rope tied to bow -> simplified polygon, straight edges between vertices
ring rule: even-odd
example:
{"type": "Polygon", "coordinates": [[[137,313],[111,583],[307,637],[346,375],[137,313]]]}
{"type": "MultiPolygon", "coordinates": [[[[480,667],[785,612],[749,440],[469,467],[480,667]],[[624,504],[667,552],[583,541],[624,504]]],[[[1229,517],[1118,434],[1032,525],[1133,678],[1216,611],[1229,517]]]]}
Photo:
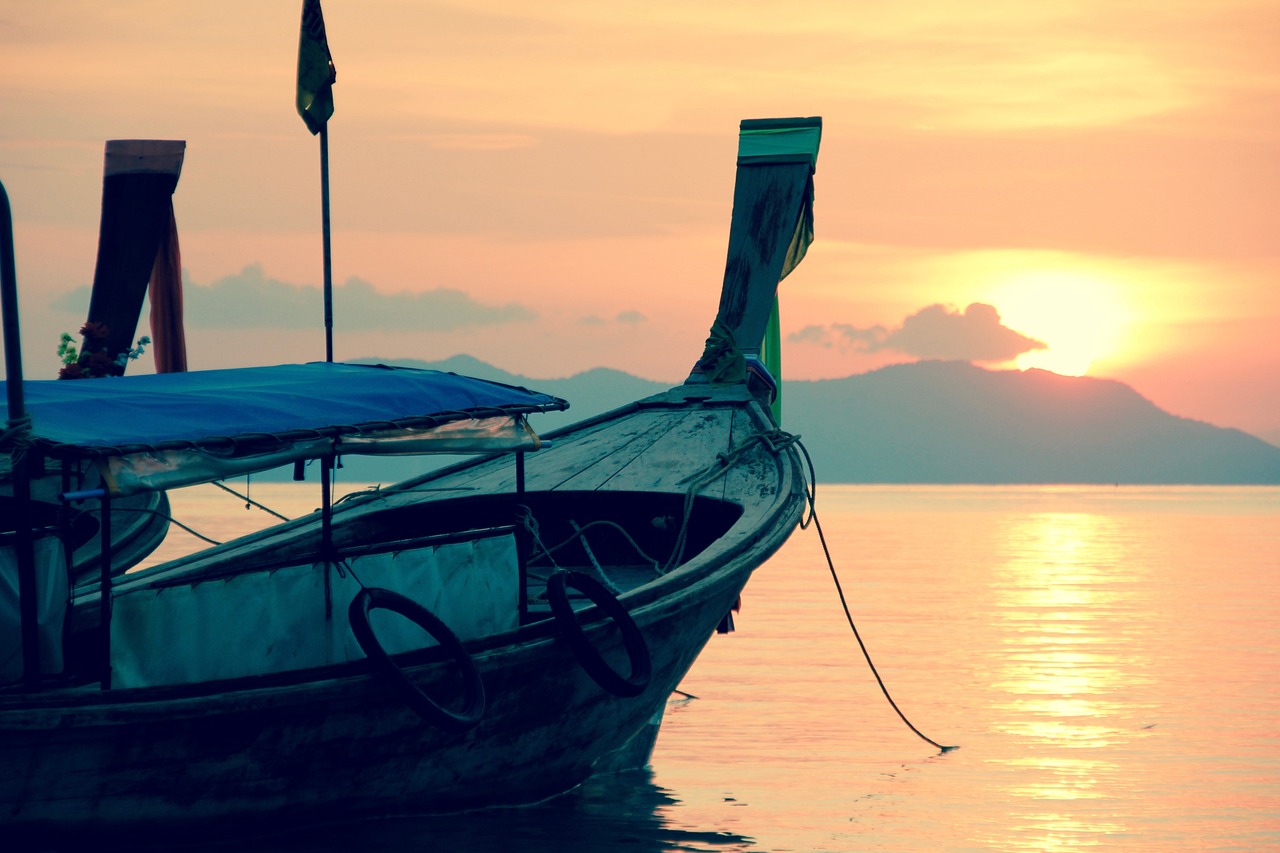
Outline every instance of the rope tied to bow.
{"type": "Polygon", "coordinates": [[[663,569],[663,574],[670,571],[682,562],[687,542],[691,517],[696,497],[706,486],[723,476],[759,444],[776,456],[799,441],[799,436],[788,433],[778,428],[755,433],[725,453],[717,453],[716,460],[701,470],[679,481],[679,485],[688,483],[685,493],[682,522],[672,555],[663,569]]]}

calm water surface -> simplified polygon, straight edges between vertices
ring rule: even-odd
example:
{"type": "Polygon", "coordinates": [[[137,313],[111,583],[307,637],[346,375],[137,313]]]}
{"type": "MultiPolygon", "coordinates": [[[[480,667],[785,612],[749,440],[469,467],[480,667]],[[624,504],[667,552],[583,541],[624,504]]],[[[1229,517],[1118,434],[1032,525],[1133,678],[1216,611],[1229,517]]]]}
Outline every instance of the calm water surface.
{"type": "MultiPolygon", "coordinates": [[[[750,582],[734,635],[714,637],[670,704],[650,772],[594,780],[577,792],[541,806],[439,819],[407,818],[308,829],[284,826],[276,837],[235,845],[238,850],[669,851],[1247,851],[1280,849],[1280,691],[1274,686],[1280,662],[1280,488],[874,487],[821,487],[818,515],[858,628],[899,707],[926,736],[957,749],[943,753],[911,733],[883,698],[845,622],[815,529],[800,531],[750,582]]],[[[212,491],[174,496],[178,515],[220,539],[263,520],[232,498],[212,491]]],[[[279,485],[255,487],[253,497],[295,513],[313,506],[314,494],[287,502],[279,485]]]]}

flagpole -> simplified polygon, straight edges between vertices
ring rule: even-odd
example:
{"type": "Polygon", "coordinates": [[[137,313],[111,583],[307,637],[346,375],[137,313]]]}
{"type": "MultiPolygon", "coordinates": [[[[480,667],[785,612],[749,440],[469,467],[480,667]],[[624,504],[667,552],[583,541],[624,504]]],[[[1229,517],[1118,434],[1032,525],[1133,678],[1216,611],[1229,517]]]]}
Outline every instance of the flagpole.
{"type": "Polygon", "coordinates": [[[323,290],[326,363],[333,363],[333,326],[329,162],[327,124],[334,111],[332,87],[337,77],[327,39],[320,0],[303,0],[302,5],[298,58],[297,107],[300,116],[311,133],[319,136],[320,146],[323,266],[323,290]]]}
{"type": "MultiPolygon", "coordinates": [[[[326,358],[327,363],[333,363],[332,276],[331,251],[328,134],[326,121],[318,132],[320,143],[322,223],[323,265],[323,291],[326,358]]],[[[325,580],[326,619],[331,616],[332,601],[331,596],[330,558],[332,553],[331,494],[333,455],[326,455],[321,460],[320,483],[321,487],[322,535],[322,557],[325,562],[325,580]]]]}
{"type": "Polygon", "coordinates": [[[326,362],[333,363],[333,329],[330,206],[328,136],[326,122],[319,130],[320,150],[322,222],[324,326],[325,330],[326,362]]]}
{"type": "MultiPolygon", "coordinates": [[[[324,318],[325,332],[326,363],[333,363],[332,318],[332,284],[329,167],[327,122],[333,114],[332,86],[336,80],[336,73],[327,41],[320,0],[303,0],[299,44],[297,105],[299,113],[308,129],[320,138],[324,318]]],[[[332,566],[331,485],[334,456],[331,451],[321,459],[321,549],[325,568],[326,618],[331,616],[330,570],[332,566]]]]}

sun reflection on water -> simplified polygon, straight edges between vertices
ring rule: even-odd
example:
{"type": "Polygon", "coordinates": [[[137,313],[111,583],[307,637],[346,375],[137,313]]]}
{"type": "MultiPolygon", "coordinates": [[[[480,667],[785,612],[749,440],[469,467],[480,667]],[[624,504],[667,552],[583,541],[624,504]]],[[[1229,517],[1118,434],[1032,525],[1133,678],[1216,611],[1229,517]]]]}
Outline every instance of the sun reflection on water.
{"type": "Polygon", "coordinates": [[[1127,720],[1138,710],[1131,699],[1133,688],[1150,680],[1140,645],[1132,642],[1135,611],[1141,608],[1138,578],[1127,578],[1126,541],[1122,526],[1114,516],[1050,512],[1011,517],[1004,533],[1003,558],[992,575],[993,615],[1001,629],[1003,657],[991,673],[992,708],[998,711],[996,733],[1013,740],[1009,755],[991,759],[998,766],[1019,771],[1006,790],[1011,802],[1010,843],[1040,850],[1074,850],[1097,845],[1099,838],[1124,829],[1095,810],[1115,795],[1116,767],[1102,757],[1104,748],[1135,735],[1127,720]]]}

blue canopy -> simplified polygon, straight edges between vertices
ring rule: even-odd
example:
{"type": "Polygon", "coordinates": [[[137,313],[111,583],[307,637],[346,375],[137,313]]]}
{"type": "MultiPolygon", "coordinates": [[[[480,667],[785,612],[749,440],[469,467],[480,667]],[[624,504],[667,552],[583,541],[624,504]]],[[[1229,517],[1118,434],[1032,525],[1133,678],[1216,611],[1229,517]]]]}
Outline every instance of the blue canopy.
{"type": "MultiPolygon", "coordinates": [[[[567,409],[565,400],[529,390],[445,372],[378,365],[314,363],[81,380],[25,381],[24,393],[35,442],[53,455],[115,455],[171,446],[215,448],[269,438],[290,439],[356,435],[398,429],[424,429],[463,419],[567,409]]],[[[7,419],[7,406],[0,402],[0,418],[7,419]]]]}

